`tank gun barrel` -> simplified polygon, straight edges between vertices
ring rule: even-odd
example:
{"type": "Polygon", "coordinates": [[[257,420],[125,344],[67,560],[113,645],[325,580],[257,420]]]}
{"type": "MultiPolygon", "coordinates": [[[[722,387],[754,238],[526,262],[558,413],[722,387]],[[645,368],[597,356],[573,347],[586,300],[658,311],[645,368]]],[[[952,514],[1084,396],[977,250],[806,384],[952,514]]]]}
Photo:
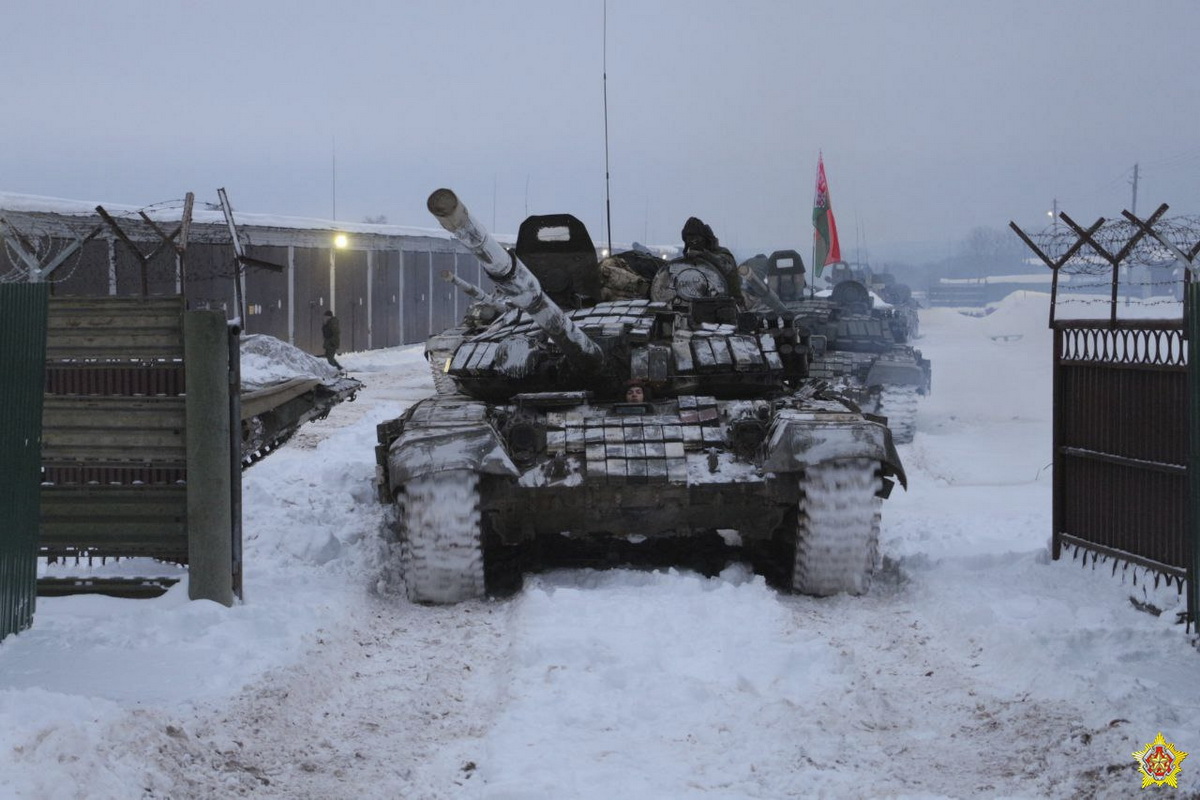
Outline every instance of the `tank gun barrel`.
{"type": "Polygon", "coordinates": [[[503,248],[486,229],[470,213],[451,190],[443,188],[432,193],[427,200],[427,207],[443,227],[472,252],[495,283],[497,291],[510,304],[526,313],[576,365],[598,368],[604,361],[603,351],[544,293],[538,280],[516,256],[503,248]]]}
{"type": "Polygon", "coordinates": [[[744,292],[761,303],[766,305],[779,315],[793,318],[794,314],[754,269],[748,263],[744,263],[738,267],[738,272],[742,279],[741,283],[744,292]]]}

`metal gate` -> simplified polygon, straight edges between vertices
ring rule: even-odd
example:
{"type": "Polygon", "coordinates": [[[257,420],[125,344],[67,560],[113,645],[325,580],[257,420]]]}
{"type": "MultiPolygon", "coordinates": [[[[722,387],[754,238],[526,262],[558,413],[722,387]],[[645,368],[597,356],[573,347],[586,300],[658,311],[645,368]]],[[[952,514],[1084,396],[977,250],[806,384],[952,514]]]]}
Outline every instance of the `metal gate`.
{"type": "Polygon", "coordinates": [[[1050,325],[1054,333],[1054,441],[1053,556],[1057,560],[1065,546],[1093,561],[1112,559],[1113,571],[1133,564],[1186,591],[1188,624],[1196,623],[1200,592],[1197,582],[1197,506],[1200,497],[1191,484],[1197,481],[1200,444],[1189,439],[1197,434],[1198,382],[1191,371],[1200,367],[1192,356],[1200,331],[1194,331],[1200,298],[1189,280],[1181,319],[1122,319],[1118,314],[1122,269],[1131,265],[1169,265],[1191,276],[1200,247],[1194,225],[1163,217],[1168,207],[1163,203],[1146,221],[1125,210],[1120,221],[1110,222],[1102,218],[1086,229],[1063,213],[1053,227],[1034,238],[1013,223],[1009,225],[1051,270],[1050,325]],[[1107,280],[1107,319],[1058,319],[1059,276],[1061,272],[1107,280]]]}
{"type": "Polygon", "coordinates": [[[1055,321],[1053,555],[1058,558],[1064,546],[1081,548],[1094,558],[1105,556],[1145,567],[1181,585],[1189,577],[1193,544],[1189,532],[1188,443],[1188,371],[1182,322],[1176,320],[1060,321],[1055,321]]]}
{"type": "Polygon", "coordinates": [[[39,486],[42,413],[42,376],[44,368],[49,285],[44,283],[18,284],[0,282],[0,371],[4,376],[0,383],[0,408],[5,409],[0,424],[0,536],[0,640],[31,626],[35,605],[40,493],[39,486]]]}

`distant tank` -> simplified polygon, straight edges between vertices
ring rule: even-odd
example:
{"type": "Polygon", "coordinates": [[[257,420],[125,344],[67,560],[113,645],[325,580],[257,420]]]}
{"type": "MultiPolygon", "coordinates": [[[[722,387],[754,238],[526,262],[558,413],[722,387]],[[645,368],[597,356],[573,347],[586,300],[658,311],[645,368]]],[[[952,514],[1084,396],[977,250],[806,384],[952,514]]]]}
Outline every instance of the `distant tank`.
{"type": "Polygon", "coordinates": [[[662,262],[645,297],[599,301],[606,290],[591,238],[581,221],[570,215],[535,216],[525,220],[512,253],[501,247],[449,190],[441,189],[427,199],[433,216],[477,257],[496,288],[490,299],[498,315],[488,324],[467,323],[447,338],[454,346],[428,349],[432,367],[450,379],[443,389],[378,427],[377,466],[379,498],[396,510],[386,533],[394,569],[412,601],[449,604],[483,596],[506,579],[523,552],[552,550],[561,542],[582,543],[584,551],[606,555],[665,542],[696,543],[733,530],[748,561],[776,576],[784,588],[812,595],[866,592],[877,564],[881,502],[904,472],[887,427],[809,377],[810,337],[790,320],[745,312],[731,297],[722,270],[698,255],[662,262]]]}
{"type": "MultiPolygon", "coordinates": [[[[750,284],[759,309],[790,315],[796,324],[810,331],[813,353],[809,376],[830,381],[840,393],[856,402],[865,411],[885,416],[897,444],[914,440],[918,399],[931,391],[931,362],[908,343],[911,327],[906,314],[894,308],[878,307],[869,288],[850,275],[851,266],[840,262],[842,274],[826,297],[795,290],[795,281],[784,283],[780,275],[796,275],[790,263],[785,272],[778,267],[779,259],[799,259],[796,251],[779,251],[770,257],[759,256],[742,263],[743,284],[750,284]],[[787,293],[788,299],[782,297],[780,289],[787,293]]],[[[799,278],[803,286],[803,266],[799,278]]]]}
{"type": "Polygon", "coordinates": [[[901,342],[919,338],[919,322],[918,305],[909,286],[896,281],[895,276],[887,272],[876,271],[866,264],[838,261],[827,266],[824,275],[830,287],[834,288],[842,282],[849,281],[860,283],[894,309],[892,317],[897,339],[901,342]]]}

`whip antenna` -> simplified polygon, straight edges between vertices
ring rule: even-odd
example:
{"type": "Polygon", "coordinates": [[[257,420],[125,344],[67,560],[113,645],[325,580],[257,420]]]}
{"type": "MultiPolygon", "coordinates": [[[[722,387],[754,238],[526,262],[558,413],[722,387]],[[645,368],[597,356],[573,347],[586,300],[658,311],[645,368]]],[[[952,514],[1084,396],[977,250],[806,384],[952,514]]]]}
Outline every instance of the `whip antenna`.
{"type": "Polygon", "coordinates": [[[608,124],[607,93],[607,70],[606,66],[607,48],[607,0],[605,0],[603,7],[604,11],[603,18],[603,54],[602,58],[603,88],[604,134],[605,156],[605,179],[606,213],[608,248],[608,254],[612,255],[611,216],[609,157],[608,124]]]}

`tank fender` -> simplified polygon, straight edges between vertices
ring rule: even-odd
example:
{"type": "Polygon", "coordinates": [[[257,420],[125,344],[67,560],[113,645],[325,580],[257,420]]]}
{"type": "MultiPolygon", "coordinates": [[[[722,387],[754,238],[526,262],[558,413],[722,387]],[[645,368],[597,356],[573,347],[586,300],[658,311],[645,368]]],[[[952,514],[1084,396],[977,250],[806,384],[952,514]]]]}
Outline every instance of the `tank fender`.
{"type": "Polygon", "coordinates": [[[394,494],[397,488],[414,478],[443,470],[468,469],[483,473],[516,477],[521,474],[507,453],[503,441],[497,432],[489,425],[476,426],[442,426],[417,433],[410,431],[393,443],[388,454],[389,489],[394,494]]]}
{"type": "Polygon", "coordinates": [[[869,458],[882,462],[885,476],[893,476],[907,489],[906,476],[889,429],[880,422],[849,414],[812,412],[784,409],[777,414],[768,432],[765,444],[764,470],[778,473],[802,471],[807,466],[828,461],[855,458],[869,458]]]}
{"type": "Polygon", "coordinates": [[[885,385],[914,386],[923,393],[927,391],[929,382],[926,371],[916,362],[887,361],[879,358],[871,367],[868,373],[866,381],[869,386],[885,385]]]}

